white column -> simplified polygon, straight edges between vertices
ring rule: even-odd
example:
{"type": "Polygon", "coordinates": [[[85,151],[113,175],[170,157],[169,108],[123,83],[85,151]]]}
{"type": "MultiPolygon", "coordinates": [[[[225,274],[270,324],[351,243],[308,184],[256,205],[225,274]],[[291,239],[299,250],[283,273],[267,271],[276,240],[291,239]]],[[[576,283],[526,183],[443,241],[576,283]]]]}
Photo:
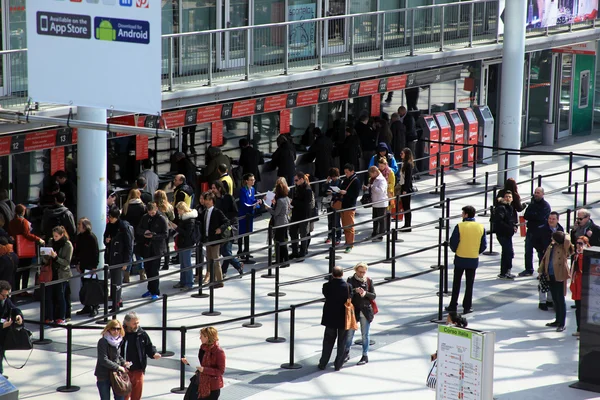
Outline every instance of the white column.
{"type": "MultiPolygon", "coordinates": [[[[79,218],[86,217],[91,221],[94,233],[98,239],[99,248],[104,250],[103,235],[106,226],[107,162],[107,136],[106,131],[102,131],[87,129],[78,129],[77,158],[77,195],[78,201],[77,214],[79,218]]],[[[87,107],[78,107],[77,119],[91,122],[106,123],[107,110],[87,107]]],[[[99,266],[103,265],[104,252],[101,252],[99,266]]]]}
{"type": "MultiPolygon", "coordinates": [[[[501,93],[499,119],[499,139],[498,144],[500,148],[520,149],[521,142],[523,89],[524,75],[526,18],[527,5],[525,1],[515,1],[505,1],[502,68],[501,81],[501,93]]],[[[498,155],[498,170],[518,166],[520,157],[516,155],[509,156],[507,166],[504,165],[504,152],[500,151],[498,155]]],[[[508,172],[508,178],[518,178],[518,170],[508,172]]],[[[503,185],[504,173],[498,173],[498,184],[503,185]]]]}

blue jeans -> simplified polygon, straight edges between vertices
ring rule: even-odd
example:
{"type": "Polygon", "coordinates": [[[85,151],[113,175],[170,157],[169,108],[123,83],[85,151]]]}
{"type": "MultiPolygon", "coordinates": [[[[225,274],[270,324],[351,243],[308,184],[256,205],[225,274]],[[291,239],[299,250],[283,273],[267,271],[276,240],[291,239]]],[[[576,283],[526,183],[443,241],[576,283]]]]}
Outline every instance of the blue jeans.
{"type": "Polygon", "coordinates": [[[180,267],[182,270],[180,273],[180,283],[184,286],[190,288],[193,286],[193,276],[194,270],[190,268],[191,269],[183,271],[183,269],[192,266],[191,258],[191,254],[192,250],[188,250],[182,251],[179,254],[180,263],[180,267]]]}
{"type": "MultiPolygon", "coordinates": [[[[100,400],[110,400],[110,396],[111,386],[110,380],[103,380],[101,381],[97,381],[97,386],[100,397],[100,400]]],[[[124,396],[117,396],[113,390],[114,399],[117,400],[124,400],[124,396]]]]}
{"type": "MultiPolygon", "coordinates": [[[[230,263],[237,271],[240,271],[242,267],[240,262],[238,258],[236,257],[227,260],[223,260],[221,267],[223,274],[226,274],[230,263]]],[[[220,249],[220,253],[222,257],[228,257],[232,256],[232,250],[233,242],[229,241],[221,245],[220,249]]]]}
{"type": "MultiPolygon", "coordinates": [[[[363,313],[360,313],[360,327],[362,339],[362,355],[364,356],[368,355],[369,346],[370,338],[369,331],[370,327],[370,323],[364,315],[363,313]]],[[[351,345],[352,345],[355,331],[353,330],[348,330],[346,337],[346,352],[349,352],[351,345]]]]}

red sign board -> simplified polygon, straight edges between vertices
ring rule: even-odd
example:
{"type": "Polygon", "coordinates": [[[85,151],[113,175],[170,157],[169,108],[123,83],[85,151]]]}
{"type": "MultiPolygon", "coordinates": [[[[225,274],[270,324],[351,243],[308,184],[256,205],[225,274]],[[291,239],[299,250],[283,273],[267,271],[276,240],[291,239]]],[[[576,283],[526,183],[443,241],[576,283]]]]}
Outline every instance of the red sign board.
{"type": "Polygon", "coordinates": [[[287,94],[281,94],[283,95],[270,96],[265,99],[264,110],[266,112],[280,111],[286,108],[287,94]]]}
{"type": "Polygon", "coordinates": [[[9,155],[10,153],[11,141],[11,137],[9,136],[4,136],[0,137],[0,156],[9,155]]]}
{"type": "Polygon", "coordinates": [[[407,75],[401,75],[399,76],[389,77],[387,81],[387,91],[391,91],[403,89],[406,87],[407,77],[407,75]]]}
{"type": "Polygon", "coordinates": [[[371,117],[380,116],[381,108],[381,97],[379,93],[378,93],[371,96],[371,117]]]}
{"type": "Polygon", "coordinates": [[[218,121],[216,121],[211,123],[211,145],[216,147],[224,145],[223,144],[223,125],[224,125],[222,120],[218,121]]]}
{"type": "Polygon", "coordinates": [[[303,91],[298,93],[296,102],[296,106],[299,107],[311,105],[316,104],[318,101],[320,89],[315,89],[313,90],[303,91]]]}
{"type": "Polygon", "coordinates": [[[144,160],[149,158],[149,154],[148,145],[149,139],[147,135],[136,135],[136,161],[144,160]]]}
{"type": "Polygon", "coordinates": [[[280,111],[280,134],[289,133],[290,133],[290,131],[291,115],[290,110],[286,109],[280,111]]]}
{"type": "Polygon", "coordinates": [[[232,117],[235,118],[246,116],[254,114],[256,103],[256,99],[250,99],[252,100],[247,100],[234,103],[233,108],[232,117]]]}
{"type": "Polygon", "coordinates": [[[215,105],[204,107],[199,108],[197,114],[197,124],[207,123],[209,122],[216,121],[221,119],[221,114],[222,106],[221,104],[215,105]]]}
{"type": "Polygon", "coordinates": [[[328,101],[335,101],[344,100],[348,98],[349,88],[350,90],[350,85],[348,84],[344,84],[346,85],[341,85],[335,86],[330,88],[328,96],[328,101]]]}
{"type": "Polygon", "coordinates": [[[78,130],[75,128],[73,128],[72,131],[72,144],[77,144],[78,142],[78,130]]]}
{"type": "Polygon", "coordinates": [[[373,94],[378,93],[379,87],[379,79],[375,80],[364,81],[360,83],[359,92],[359,96],[364,96],[373,94]]]}
{"type": "Polygon", "coordinates": [[[186,110],[179,110],[181,111],[168,112],[162,115],[162,117],[164,120],[163,124],[166,124],[167,129],[175,128],[184,126],[185,122],[186,110]]]}
{"type": "Polygon", "coordinates": [[[55,147],[51,149],[50,159],[51,157],[51,175],[54,175],[58,171],[65,171],[66,168],[65,163],[65,147],[55,147]]]}
{"type": "Polygon", "coordinates": [[[56,130],[51,130],[49,131],[39,132],[27,134],[25,140],[25,145],[24,147],[25,151],[33,151],[46,149],[54,147],[56,144],[56,130]]]}
{"type": "MultiPolygon", "coordinates": [[[[454,129],[452,141],[454,142],[454,150],[458,150],[453,153],[454,157],[453,168],[458,169],[462,168],[465,157],[468,157],[468,153],[464,151],[460,151],[465,147],[460,144],[464,144],[465,139],[464,136],[464,126],[462,122],[460,123],[454,122],[454,129]]],[[[453,115],[457,115],[456,111],[448,113],[450,119],[452,120],[453,115]]]]}

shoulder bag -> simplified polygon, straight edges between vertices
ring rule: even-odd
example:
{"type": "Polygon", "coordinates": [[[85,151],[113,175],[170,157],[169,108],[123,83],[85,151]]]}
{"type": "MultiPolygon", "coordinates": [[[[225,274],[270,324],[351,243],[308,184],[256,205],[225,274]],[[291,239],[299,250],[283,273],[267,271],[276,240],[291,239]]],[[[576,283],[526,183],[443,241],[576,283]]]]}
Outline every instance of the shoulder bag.
{"type": "Polygon", "coordinates": [[[129,376],[127,372],[115,371],[110,372],[110,378],[111,386],[116,396],[126,396],[130,394],[132,390],[132,385],[129,376]]]}
{"type": "Polygon", "coordinates": [[[17,325],[14,322],[7,330],[4,340],[3,347],[4,352],[11,350],[31,350],[24,364],[19,367],[16,367],[10,364],[6,357],[6,353],[4,353],[4,358],[9,366],[16,369],[22,369],[27,363],[33,351],[32,332],[22,326],[17,325]]]}
{"type": "Polygon", "coordinates": [[[52,261],[51,259],[45,264],[40,266],[39,278],[39,282],[41,283],[45,283],[53,281],[52,280],[52,261]]]}
{"type": "MultiPolygon", "coordinates": [[[[378,313],[379,311],[376,301],[373,299],[369,299],[369,301],[371,305],[373,312],[374,315],[378,313]]],[[[373,287],[373,283],[371,279],[369,277],[368,280],[371,286],[371,288],[373,287]]]]}
{"type": "MultiPolygon", "coordinates": [[[[343,195],[338,199],[334,200],[331,204],[331,208],[338,210],[342,209],[342,201],[343,195]]],[[[346,190],[347,192],[348,189],[352,184],[356,178],[356,175],[349,183],[344,190],[346,190]]]]}
{"type": "Polygon", "coordinates": [[[349,296],[345,304],[345,330],[358,330],[358,327],[354,307],[352,303],[352,298],[350,290],[350,286],[348,284],[348,294],[349,296]]]}

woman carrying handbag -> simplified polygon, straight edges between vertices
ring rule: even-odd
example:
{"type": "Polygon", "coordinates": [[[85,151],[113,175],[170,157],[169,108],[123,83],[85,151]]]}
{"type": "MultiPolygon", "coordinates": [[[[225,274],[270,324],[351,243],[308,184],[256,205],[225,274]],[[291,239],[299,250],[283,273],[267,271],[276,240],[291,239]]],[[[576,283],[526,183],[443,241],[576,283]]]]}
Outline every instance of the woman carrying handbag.
{"type": "MultiPolygon", "coordinates": [[[[226,358],[223,349],[219,346],[217,329],[213,327],[201,328],[200,335],[201,345],[198,356],[201,365],[196,367],[196,372],[190,383],[188,390],[185,395],[184,400],[206,399],[207,400],[217,400],[220,395],[220,390],[223,386],[223,378],[226,362],[226,358]]],[[[182,358],[181,362],[189,366],[190,364],[186,358],[182,358]]]]}
{"type": "MultiPolygon", "coordinates": [[[[69,239],[68,234],[63,226],[58,226],[52,229],[52,239],[47,243],[52,249],[50,255],[43,257],[43,267],[48,273],[48,266],[51,266],[51,280],[58,280],[72,277],[70,266],[71,260],[73,253],[73,247],[69,239]]],[[[51,285],[45,289],[46,303],[46,323],[51,323],[64,324],[68,306],[70,309],[70,298],[68,302],[65,295],[68,282],[51,285]],[[58,308],[55,314],[55,304],[58,308]]],[[[47,277],[42,278],[42,273],[40,273],[40,282],[48,282],[47,277]]]]}
{"type": "MultiPolygon", "coordinates": [[[[127,362],[120,356],[120,347],[125,333],[121,324],[118,320],[110,320],[101,333],[101,337],[98,342],[97,347],[97,361],[94,374],[97,378],[97,386],[100,397],[100,400],[110,400],[110,392],[112,387],[114,400],[123,400],[128,393],[122,392],[115,380],[115,373],[122,383],[124,379],[126,382],[128,377],[126,370],[131,364],[131,362],[127,362]]],[[[130,383],[128,388],[131,389],[130,383]]]]}

